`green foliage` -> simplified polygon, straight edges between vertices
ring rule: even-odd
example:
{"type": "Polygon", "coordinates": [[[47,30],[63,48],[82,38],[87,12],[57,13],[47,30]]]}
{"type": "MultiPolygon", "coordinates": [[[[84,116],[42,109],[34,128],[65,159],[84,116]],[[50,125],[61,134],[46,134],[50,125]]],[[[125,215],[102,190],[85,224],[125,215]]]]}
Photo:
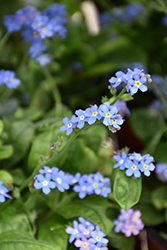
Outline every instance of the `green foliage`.
{"type": "Polygon", "coordinates": [[[8,159],[9,158],[13,155],[13,151],[14,151],[12,146],[10,145],[3,145],[5,146],[1,146],[0,149],[0,160],[4,159],[8,159]]]}
{"type": "Polygon", "coordinates": [[[118,171],[118,172],[115,179],[114,184],[113,190],[115,199],[121,207],[125,210],[127,210],[137,203],[139,200],[141,192],[141,186],[142,188],[141,181],[141,177],[137,178],[133,177],[129,177],[125,175],[124,171],[118,171]]]}

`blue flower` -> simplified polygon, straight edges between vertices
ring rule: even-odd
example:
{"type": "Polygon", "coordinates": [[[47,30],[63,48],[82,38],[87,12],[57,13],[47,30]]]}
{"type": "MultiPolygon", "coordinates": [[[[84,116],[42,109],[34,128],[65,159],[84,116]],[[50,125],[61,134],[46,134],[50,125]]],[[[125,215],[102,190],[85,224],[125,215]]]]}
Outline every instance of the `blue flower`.
{"type": "Polygon", "coordinates": [[[110,192],[111,194],[111,188],[110,187],[102,186],[101,189],[100,195],[106,198],[107,197],[110,192]]]}
{"type": "Polygon", "coordinates": [[[144,173],[145,176],[150,176],[151,172],[150,174],[150,171],[153,171],[155,168],[154,164],[149,162],[150,161],[145,161],[143,165],[141,162],[140,167],[140,171],[144,173]]]}
{"type": "Polygon", "coordinates": [[[145,158],[144,157],[143,155],[142,157],[140,153],[134,153],[136,152],[132,153],[128,155],[130,160],[135,160],[139,162],[143,161],[141,160],[145,158]]]}
{"type": "Polygon", "coordinates": [[[46,53],[42,54],[40,56],[36,57],[36,61],[43,67],[47,65],[48,64],[50,64],[51,60],[50,55],[46,53]]]}
{"type": "Polygon", "coordinates": [[[99,113],[99,109],[96,104],[90,108],[86,109],[85,112],[85,116],[89,117],[88,118],[88,124],[90,125],[96,122],[97,118],[99,121],[102,117],[99,113]]]}
{"type": "Polygon", "coordinates": [[[15,73],[11,71],[7,70],[0,70],[0,85],[3,84],[5,84],[7,87],[12,89],[13,88],[17,88],[21,83],[21,81],[19,79],[15,78],[15,73]]]}
{"type": "Polygon", "coordinates": [[[100,115],[103,117],[104,117],[103,124],[107,126],[112,125],[112,119],[115,114],[117,114],[118,110],[116,106],[112,105],[114,106],[110,106],[110,103],[108,102],[103,103],[105,104],[100,105],[99,110],[100,115]]]}
{"type": "Polygon", "coordinates": [[[122,116],[126,116],[124,115],[129,116],[130,115],[130,111],[127,106],[127,102],[122,100],[118,100],[115,104],[115,105],[118,109],[119,110],[119,114],[122,116]]]}
{"type": "Polygon", "coordinates": [[[93,191],[93,188],[84,181],[81,179],[79,181],[79,185],[75,185],[73,188],[74,191],[79,193],[79,198],[81,199],[85,198],[86,194],[87,194],[93,191]],[[89,191],[88,189],[89,186],[89,191]]]}
{"type": "Polygon", "coordinates": [[[59,190],[61,192],[65,192],[63,191],[69,189],[68,178],[68,176],[62,171],[60,170],[59,172],[57,168],[55,168],[52,172],[52,178],[55,182],[56,186],[59,190]]]}
{"type": "Polygon", "coordinates": [[[7,188],[3,186],[3,182],[1,180],[0,183],[0,203],[4,203],[6,199],[7,198],[11,198],[11,196],[6,193],[9,192],[8,188],[7,188]]]}
{"type": "Polygon", "coordinates": [[[96,244],[91,244],[90,247],[92,250],[107,250],[107,249],[102,243],[98,243],[96,244]]]}
{"type": "Polygon", "coordinates": [[[68,234],[72,234],[71,235],[69,239],[69,241],[71,244],[73,240],[77,238],[77,239],[80,238],[80,237],[82,234],[79,229],[79,227],[78,222],[74,220],[73,223],[74,227],[73,228],[71,227],[67,227],[66,231],[68,234]]]}
{"type": "Polygon", "coordinates": [[[80,222],[85,226],[87,227],[91,225],[94,225],[91,221],[87,220],[82,217],[80,217],[78,218],[79,222],[80,222]]]}
{"type": "Polygon", "coordinates": [[[37,41],[31,45],[31,46],[28,53],[29,54],[31,58],[35,58],[39,56],[43,53],[46,48],[46,47],[40,39],[39,41],[37,41]]]}
{"type": "Polygon", "coordinates": [[[79,229],[82,233],[83,236],[86,237],[86,238],[91,236],[91,233],[94,229],[94,225],[84,226],[86,225],[79,224],[79,229]]]}
{"type": "Polygon", "coordinates": [[[131,95],[134,95],[138,90],[139,89],[143,92],[147,91],[148,87],[145,85],[143,84],[147,82],[147,80],[145,76],[142,76],[141,79],[139,75],[134,75],[133,77],[134,79],[135,80],[131,79],[127,82],[132,86],[130,89],[131,95]]]}
{"type": "Polygon", "coordinates": [[[111,88],[115,88],[119,86],[125,79],[124,78],[125,74],[121,71],[117,71],[115,75],[117,76],[115,77],[111,77],[109,80],[109,81],[111,84],[111,88]]]}
{"type": "Polygon", "coordinates": [[[18,21],[14,15],[5,15],[4,18],[4,24],[6,27],[8,32],[11,33],[16,32],[14,31],[19,31],[21,29],[21,25],[18,21]]]}
{"type": "Polygon", "coordinates": [[[49,166],[44,166],[44,169],[40,169],[39,172],[41,174],[52,174],[53,172],[54,171],[59,169],[54,167],[52,168],[47,167],[49,166]]]}
{"type": "Polygon", "coordinates": [[[70,185],[74,185],[75,184],[80,180],[81,176],[81,174],[80,173],[76,173],[74,177],[73,175],[68,175],[68,182],[70,185]]]}
{"type": "Polygon", "coordinates": [[[84,111],[80,109],[78,110],[76,110],[75,113],[78,117],[78,122],[77,126],[80,130],[81,129],[83,128],[85,123],[88,119],[85,115],[85,111],[84,111]]]}
{"type": "Polygon", "coordinates": [[[42,187],[42,192],[46,194],[46,195],[50,193],[51,190],[49,189],[54,189],[56,186],[55,182],[51,181],[51,176],[50,174],[46,174],[45,177],[41,174],[38,174],[35,178],[34,176],[35,181],[34,186],[36,189],[41,189],[42,187]]]}
{"type": "Polygon", "coordinates": [[[124,170],[125,168],[125,163],[127,159],[127,154],[124,152],[122,152],[122,156],[118,155],[115,155],[113,156],[114,160],[117,160],[115,161],[119,162],[112,167],[115,168],[119,167],[121,169],[119,170],[124,170]]]}
{"type": "Polygon", "coordinates": [[[77,120],[78,120],[74,114],[71,119],[70,121],[66,116],[63,120],[63,121],[65,125],[60,127],[60,131],[62,132],[66,130],[67,130],[66,135],[70,135],[75,127],[77,126],[77,120]]]}
{"type": "Polygon", "coordinates": [[[134,174],[135,177],[137,178],[141,176],[140,169],[139,163],[135,160],[134,161],[134,162],[130,160],[127,160],[125,164],[126,168],[128,168],[126,171],[126,175],[128,176],[132,176],[134,174]]]}
{"type": "Polygon", "coordinates": [[[96,226],[96,230],[95,231],[91,233],[91,238],[92,236],[91,241],[93,243],[98,243],[107,244],[108,243],[108,239],[104,238],[106,235],[103,231],[102,232],[99,226],[96,226]]]}

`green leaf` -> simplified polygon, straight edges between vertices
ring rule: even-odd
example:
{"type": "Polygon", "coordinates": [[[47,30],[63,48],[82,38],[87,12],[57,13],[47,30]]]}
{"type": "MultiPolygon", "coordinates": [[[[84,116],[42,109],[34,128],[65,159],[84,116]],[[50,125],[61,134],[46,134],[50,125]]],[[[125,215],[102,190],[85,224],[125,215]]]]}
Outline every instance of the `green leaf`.
{"type": "Polygon", "coordinates": [[[113,232],[112,231],[111,236],[109,236],[110,243],[109,241],[110,246],[111,246],[118,249],[127,250],[132,249],[132,248],[134,245],[134,238],[133,236],[129,237],[127,237],[122,233],[117,233],[113,232]]]}
{"type": "Polygon", "coordinates": [[[167,186],[165,185],[160,187],[159,187],[153,192],[152,197],[152,201],[154,205],[157,209],[162,209],[167,208],[167,186]]]}
{"type": "Polygon", "coordinates": [[[167,155],[166,151],[167,143],[166,141],[161,141],[158,146],[155,153],[154,158],[156,162],[167,162],[167,155]]]}
{"type": "Polygon", "coordinates": [[[126,94],[124,94],[121,98],[121,100],[128,101],[135,99],[130,95],[132,94],[128,93],[126,94]]]}
{"type": "Polygon", "coordinates": [[[0,122],[0,136],[3,130],[3,123],[1,119],[0,122]]]}
{"type": "Polygon", "coordinates": [[[0,170],[0,180],[3,181],[4,185],[8,184],[7,183],[6,181],[8,180],[12,183],[13,183],[13,179],[11,175],[6,171],[4,170],[0,170]]]}
{"type": "Polygon", "coordinates": [[[146,109],[140,108],[139,110],[135,109],[135,111],[131,113],[130,120],[133,127],[133,129],[138,136],[140,137],[147,145],[157,132],[158,131],[162,130],[164,126],[164,124],[161,119],[157,119],[157,117],[150,117],[146,109]]]}
{"type": "Polygon", "coordinates": [[[67,234],[65,230],[66,229],[65,225],[66,221],[65,220],[61,221],[59,217],[56,215],[55,215],[48,221],[40,226],[38,232],[38,239],[47,241],[49,243],[53,243],[54,246],[55,244],[56,249],[65,250],[67,249],[67,240],[69,236],[67,234]],[[60,223],[63,222],[65,223],[60,223]]]}
{"type": "Polygon", "coordinates": [[[15,117],[19,119],[33,121],[37,120],[37,119],[41,118],[41,117],[43,114],[41,110],[34,108],[27,108],[21,109],[20,107],[15,113],[15,117]]]}
{"type": "Polygon", "coordinates": [[[32,237],[26,234],[21,231],[17,230],[18,231],[8,231],[10,232],[0,234],[0,239],[1,249],[6,250],[13,250],[17,249],[22,250],[60,250],[60,248],[58,247],[53,246],[44,241],[41,241],[33,239],[32,237]]]}
{"type": "Polygon", "coordinates": [[[165,210],[161,211],[163,210],[158,210],[151,204],[141,204],[140,203],[139,208],[142,214],[141,218],[144,224],[148,226],[155,226],[160,224],[164,222],[165,220],[165,210]]]}
{"type": "MultiPolygon", "coordinates": [[[[58,141],[59,136],[62,136],[62,132],[59,131],[60,127],[62,124],[62,122],[58,122],[57,124],[52,127],[48,128],[48,130],[36,136],[34,140],[29,154],[28,161],[28,166],[30,170],[34,170],[38,164],[39,162],[39,157],[42,155],[47,155],[47,154],[51,156],[53,155],[53,151],[49,148],[49,145],[54,143],[58,141]]],[[[65,156],[63,155],[64,156],[63,161],[65,160],[65,156]]]]}
{"type": "Polygon", "coordinates": [[[81,216],[91,221],[100,227],[106,234],[110,233],[113,226],[113,223],[107,218],[106,214],[105,201],[106,200],[101,197],[96,197],[96,198],[91,197],[91,201],[89,202],[88,203],[89,198],[87,201],[78,201],[72,202],[72,204],[65,205],[60,206],[57,210],[57,212],[63,216],[64,218],[68,219],[74,217],[78,216],[77,217],[81,216]],[[99,198],[100,204],[97,202],[98,198],[99,198]]]}
{"type": "Polygon", "coordinates": [[[0,160],[10,158],[12,156],[13,152],[14,151],[12,146],[10,145],[3,145],[5,146],[1,146],[0,149],[0,160]]]}
{"type": "Polygon", "coordinates": [[[17,213],[14,209],[8,208],[6,210],[0,211],[0,219],[1,217],[0,224],[0,234],[2,234],[2,233],[14,230],[20,230],[20,228],[22,232],[26,232],[30,235],[32,235],[32,230],[28,220],[25,214],[23,213],[17,213]]]}
{"type": "Polygon", "coordinates": [[[8,168],[14,165],[25,156],[26,152],[27,152],[30,145],[32,139],[34,135],[34,128],[32,124],[28,121],[17,121],[12,124],[10,130],[10,141],[14,149],[14,153],[13,154],[9,159],[4,161],[3,164],[3,166],[8,167],[8,168]]]}
{"type": "Polygon", "coordinates": [[[115,179],[113,189],[114,193],[114,197],[115,199],[121,207],[125,210],[127,210],[137,203],[139,200],[141,192],[141,177],[137,178],[131,177],[126,176],[125,172],[123,171],[118,171],[118,172],[115,179]]]}
{"type": "Polygon", "coordinates": [[[11,170],[10,172],[12,175],[13,179],[13,183],[19,186],[25,181],[25,177],[22,170],[18,168],[18,169],[11,170]]]}

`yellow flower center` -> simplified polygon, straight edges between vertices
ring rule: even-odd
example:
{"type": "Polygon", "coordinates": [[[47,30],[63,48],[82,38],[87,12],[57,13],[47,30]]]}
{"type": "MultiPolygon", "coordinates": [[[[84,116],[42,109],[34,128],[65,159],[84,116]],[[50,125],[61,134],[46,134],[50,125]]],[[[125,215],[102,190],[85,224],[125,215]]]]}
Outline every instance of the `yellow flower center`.
{"type": "Polygon", "coordinates": [[[132,219],[136,221],[137,219],[137,217],[132,217],[134,218],[132,219]]]}
{"type": "Polygon", "coordinates": [[[122,158],[119,162],[121,165],[123,162],[122,158]]]}
{"type": "Polygon", "coordinates": [[[98,241],[101,241],[101,238],[100,237],[96,237],[97,242],[98,241]]]}
{"type": "Polygon", "coordinates": [[[59,184],[63,183],[61,182],[63,181],[59,178],[56,179],[59,184]]]}
{"type": "Polygon", "coordinates": [[[162,166],[164,168],[166,168],[167,166],[167,164],[163,163],[162,166]]]}
{"type": "Polygon", "coordinates": [[[10,78],[10,82],[13,82],[14,80],[14,78],[10,78]]]}
{"type": "Polygon", "coordinates": [[[4,191],[2,190],[0,190],[0,193],[3,194],[4,194],[4,191]]]}
{"type": "Polygon", "coordinates": [[[93,111],[93,116],[96,116],[97,114],[96,110],[94,113],[93,111]]]}
{"type": "Polygon", "coordinates": [[[103,192],[105,189],[105,187],[103,187],[102,190],[103,192]]]}
{"type": "Polygon", "coordinates": [[[116,123],[116,119],[115,118],[111,120],[113,121],[111,122],[116,123]]]}
{"type": "Polygon", "coordinates": [[[117,81],[121,81],[121,77],[117,79],[119,80],[117,81]]]}
{"type": "Polygon", "coordinates": [[[86,248],[87,247],[87,243],[83,243],[83,247],[86,248]]]}
{"type": "Polygon", "coordinates": [[[105,180],[102,178],[99,180],[102,182],[105,180]]]}
{"type": "Polygon", "coordinates": [[[75,229],[73,232],[73,234],[77,234],[78,232],[79,231],[75,229]]]}
{"type": "Polygon", "coordinates": [[[93,186],[96,187],[99,185],[96,183],[94,183],[93,186]]]}
{"type": "Polygon", "coordinates": [[[47,31],[47,29],[45,28],[43,28],[43,32],[46,33],[47,31]]]}
{"type": "Polygon", "coordinates": [[[139,87],[141,84],[139,81],[136,81],[135,85],[139,87]]]}
{"type": "Polygon", "coordinates": [[[89,231],[85,230],[87,231],[84,231],[84,234],[87,235],[89,234],[89,231]]]}
{"type": "Polygon", "coordinates": [[[86,188],[85,185],[84,187],[83,185],[82,190],[84,190],[85,192],[86,188]]]}
{"type": "Polygon", "coordinates": [[[125,217],[128,218],[129,218],[129,214],[126,214],[125,217]]]}
{"type": "Polygon", "coordinates": [[[106,113],[106,117],[110,117],[112,115],[109,113],[110,112],[106,113]]]}
{"type": "Polygon", "coordinates": [[[90,225],[90,222],[88,221],[85,223],[88,225],[90,225]]]}
{"type": "Polygon", "coordinates": [[[137,168],[134,164],[132,167],[133,171],[134,170],[137,168]]]}
{"type": "Polygon", "coordinates": [[[145,170],[146,169],[149,167],[146,165],[143,166],[145,170]]]}
{"type": "Polygon", "coordinates": [[[80,118],[82,121],[84,118],[83,114],[80,118]]]}
{"type": "Polygon", "coordinates": [[[139,156],[136,158],[139,160],[142,158],[139,156]]]}
{"type": "Polygon", "coordinates": [[[39,21],[38,26],[41,26],[42,24],[42,22],[40,22],[39,21]]]}
{"type": "Polygon", "coordinates": [[[130,225],[130,229],[134,229],[134,228],[133,224],[131,227],[130,225]]]}

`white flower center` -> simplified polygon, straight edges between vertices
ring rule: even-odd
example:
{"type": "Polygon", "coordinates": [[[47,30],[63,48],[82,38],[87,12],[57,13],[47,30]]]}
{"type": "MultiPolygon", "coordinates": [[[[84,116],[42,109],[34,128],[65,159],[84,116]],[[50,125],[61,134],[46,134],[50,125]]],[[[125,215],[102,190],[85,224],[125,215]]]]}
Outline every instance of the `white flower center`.
{"type": "Polygon", "coordinates": [[[56,178],[57,181],[60,185],[62,182],[63,181],[59,178],[56,178]]]}

